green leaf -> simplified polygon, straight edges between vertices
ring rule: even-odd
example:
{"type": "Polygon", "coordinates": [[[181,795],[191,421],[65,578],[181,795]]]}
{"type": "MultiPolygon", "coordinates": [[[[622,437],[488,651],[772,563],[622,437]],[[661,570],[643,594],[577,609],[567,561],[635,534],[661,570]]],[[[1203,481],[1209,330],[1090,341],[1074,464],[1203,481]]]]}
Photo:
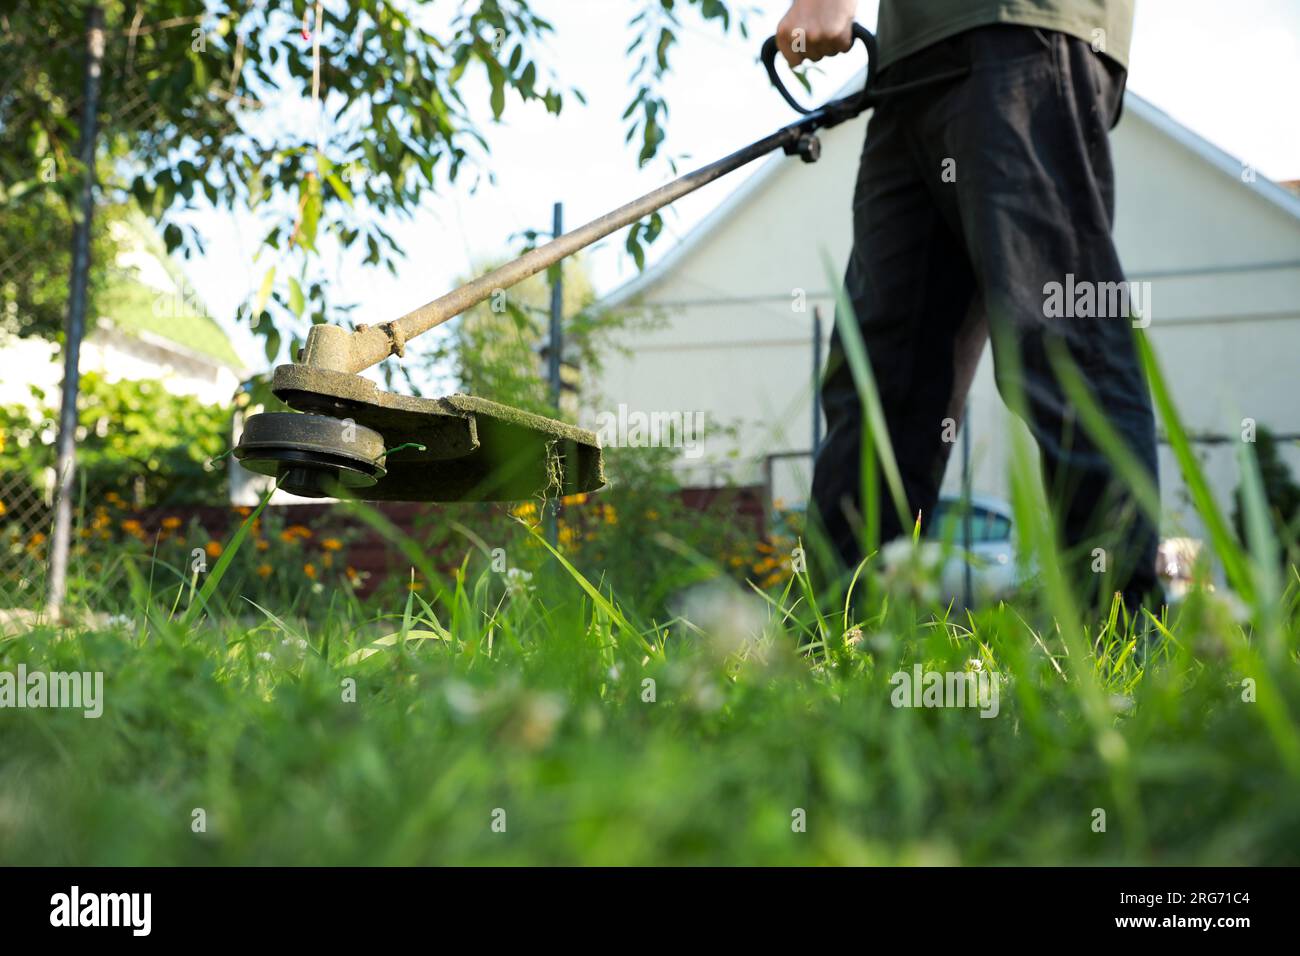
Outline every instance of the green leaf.
{"type": "Polygon", "coordinates": [[[289,304],[290,308],[297,317],[301,317],[305,307],[305,298],[300,284],[296,278],[290,276],[289,281],[289,304]]]}
{"type": "Polygon", "coordinates": [[[315,252],[315,243],[321,209],[321,199],[319,188],[309,192],[307,200],[304,206],[302,223],[299,238],[302,245],[311,251],[315,252]]]}
{"type": "Polygon", "coordinates": [[[341,666],[353,666],[380,652],[383,648],[414,642],[421,642],[431,640],[453,643],[453,638],[444,630],[437,631],[413,629],[387,635],[378,639],[346,656],[341,662],[341,666]]]}
{"type": "Polygon", "coordinates": [[[640,241],[641,223],[635,223],[629,231],[625,244],[625,248],[632,256],[639,271],[643,271],[645,266],[645,254],[640,241]]]}
{"type": "Polygon", "coordinates": [[[272,324],[264,334],[264,351],[268,362],[274,362],[279,352],[281,344],[281,335],[272,324]]]}
{"type": "Polygon", "coordinates": [[[343,201],[349,206],[354,205],[354,199],[353,195],[348,187],[336,173],[330,173],[327,177],[328,182],[343,201]]]}
{"type": "Polygon", "coordinates": [[[253,314],[260,315],[264,310],[271,293],[274,283],[276,268],[275,266],[271,266],[264,275],[255,299],[252,310],[253,314]]]}
{"type": "Polygon", "coordinates": [[[656,51],[656,59],[660,70],[666,71],[668,68],[667,54],[670,47],[675,41],[675,35],[666,29],[662,29],[660,35],[656,51]]]}
{"type": "Polygon", "coordinates": [[[499,120],[504,110],[505,102],[505,92],[503,79],[498,72],[494,72],[492,76],[492,88],[491,92],[490,103],[494,118],[499,120]]]}

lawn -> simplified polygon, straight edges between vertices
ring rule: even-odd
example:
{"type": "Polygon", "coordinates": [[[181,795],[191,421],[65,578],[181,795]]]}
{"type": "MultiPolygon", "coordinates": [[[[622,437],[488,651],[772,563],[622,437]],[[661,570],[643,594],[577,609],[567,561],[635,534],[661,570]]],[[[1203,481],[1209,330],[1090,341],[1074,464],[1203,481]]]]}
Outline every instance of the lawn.
{"type": "MultiPolygon", "coordinates": [[[[0,862],[38,864],[1291,864],[1300,863],[1300,571],[1281,557],[1248,455],[1242,456],[1249,545],[1239,543],[1209,496],[1196,497],[1227,584],[1196,587],[1168,613],[1128,621],[1116,605],[1099,615],[1076,608],[1053,548],[1028,449],[1021,449],[1012,482],[1020,546],[1036,555],[1040,573],[1015,601],[964,614],[933,603],[923,552],[902,545],[884,570],[880,554],[866,561],[850,601],[821,593],[799,569],[755,585],[671,533],[647,534],[594,574],[522,527],[529,573],[502,572],[482,545],[467,540],[459,571],[430,567],[419,546],[357,505],[409,560],[422,585],[389,588],[373,599],[304,578],[294,599],[255,605],[228,574],[259,516],[250,514],[199,580],[142,554],[117,563],[129,586],[123,613],[60,626],[38,625],[0,639],[0,671],[103,672],[103,715],[89,720],[75,710],[7,709],[0,724],[0,862]],[[929,672],[980,699],[929,698],[929,672]],[[679,596],[649,605],[642,598],[672,572],[679,596]]],[[[1196,462],[1156,378],[1165,429],[1198,496],[1196,462]]]]}
{"type": "Polygon", "coordinates": [[[958,621],[923,614],[902,595],[861,622],[826,621],[825,645],[808,646],[818,624],[722,584],[697,592],[690,609],[696,619],[642,628],[592,585],[557,563],[527,586],[503,587],[489,570],[382,615],[341,599],[316,621],[214,616],[189,624],[157,607],[144,619],[69,633],[43,627],[0,646],[5,669],[105,672],[105,709],[97,720],[70,711],[14,710],[5,715],[0,780],[0,854],[7,863],[117,864],[294,863],[1296,863],[1300,841],[1299,779],[1296,580],[1288,593],[1288,647],[1270,652],[1245,640],[1217,596],[1197,595],[1180,610],[1174,631],[1135,639],[1113,624],[1101,630],[1095,655],[1004,606],[958,621]],[[894,708],[892,673],[925,670],[999,674],[998,714],[984,718],[976,708],[894,708]]]}

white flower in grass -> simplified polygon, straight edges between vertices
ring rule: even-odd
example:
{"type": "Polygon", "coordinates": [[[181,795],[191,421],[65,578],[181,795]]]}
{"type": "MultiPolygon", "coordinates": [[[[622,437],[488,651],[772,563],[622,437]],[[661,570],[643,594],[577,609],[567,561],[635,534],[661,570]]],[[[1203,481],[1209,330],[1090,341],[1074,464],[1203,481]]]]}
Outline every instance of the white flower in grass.
{"type": "Polygon", "coordinates": [[[712,713],[718,711],[725,702],[725,697],[717,682],[701,674],[696,674],[687,687],[689,701],[698,710],[705,713],[712,713]]]}
{"type": "Polygon", "coordinates": [[[892,596],[911,601],[923,606],[933,605],[938,602],[942,560],[941,550],[926,541],[915,546],[910,539],[900,538],[887,543],[880,551],[881,581],[886,592],[892,596]]]}
{"type": "Polygon", "coordinates": [[[448,681],[444,687],[444,692],[448,705],[456,716],[463,719],[471,719],[478,716],[483,709],[483,703],[477,691],[471,686],[460,681],[448,681]]]}
{"type": "Polygon", "coordinates": [[[729,583],[710,582],[690,589],[682,601],[682,616],[697,627],[713,651],[723,657],[745,651],[762,638],[767,621],[766,610],[758,598],[729,583]]]}
{"type": "Polygon", "coordinates": [[[532,573],[519,568],[511,567],[505,572],[506,586],[508,591],[513,594],[520,595],[526,594],[532,590],[532,573]]]}
{"type": "Polygon", "coordinates": [[[531,750],[541,749],[548,745],[553,738],[566,709],[563,699],[556,694],[531,692],[523,695],[515,704],[506,725],[505,732],[512,742],[531,750]]]}

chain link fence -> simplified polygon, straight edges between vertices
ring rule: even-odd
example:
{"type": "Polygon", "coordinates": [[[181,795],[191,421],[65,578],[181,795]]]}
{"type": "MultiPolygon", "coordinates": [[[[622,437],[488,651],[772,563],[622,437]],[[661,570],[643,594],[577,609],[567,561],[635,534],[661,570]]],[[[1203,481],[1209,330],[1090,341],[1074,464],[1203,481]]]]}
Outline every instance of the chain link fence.
{"type": "Polygon", "coordinates": [[[0,473],[0,612],[14,609],[35,610],[43,600],[48,539],[52,511],[45,494],[24,476],[0,473]]]}
{"type": "MultiPolygon", "coordinates": [[[[66,278],[73,235],[60,199],[48,199],[50,189],[59,189],[69,171],[65,162],[46,159],[35,170],[8,168],[8,181],[0,181],[0,216],[8,220],[0,240],[0,623],[12,612],[38,611],[47,599],[50,542],[54,514],[52,467],[64,349],[49,314],[66,310],[66,294],[56,295],[58,279],[66,278]],[[40,183],[40,188],[11,189],[30,176],[40,183]]],[[[142,251],[156,262],[148,268],[174,274],[154,226],[142,230],[145,219],[118,183],[103,181],[96,196],[96,222],[91,254],[92,308],[86,319],[86,337],[100,337],[97,345],[82,350],[81,371],[113,378],[151,379],[188,378],[196,384],[187,391],[212,393],[211,327],[198,328],[193,342],[158,335],[177,323],[172,302],[189,291],[181,276],[178,290],[153,289],[134,280],[112,254],[119,249],[122,224],[153,234],[126,253],[138,260],[142,251]]],[[[150,96],[148,75],[127,71],[108,99],[101,98],[99,113],[111,112],[121,123],[144,125],[158,109],[150,96]]],[[[74,501],[71,570],[90,560],[98,538],[91,540],[87,510],[99,503],[78,490],[74,501]]],[[[105,56],[121,63],[130,59],[136,32],[149,29],[192,29],[191,18],[153,25],[137,22],[130,31],[109,30],[105,56]]],[[[49,55],[86,46],[87,38],[80,30],[49,44],[49,55]]],[[[82,114],[83,90],[68,88],[62,114],[74,119],[82,114]]],[[[22,129],[31,116],[21,111],[4,116],[14,130],[22,129]]],[[[19,75],[0,76],[0,98],[7,96],[19,75]]],[[[91,406],[97,399],[83,394],[79,406],[91,406]]]]}

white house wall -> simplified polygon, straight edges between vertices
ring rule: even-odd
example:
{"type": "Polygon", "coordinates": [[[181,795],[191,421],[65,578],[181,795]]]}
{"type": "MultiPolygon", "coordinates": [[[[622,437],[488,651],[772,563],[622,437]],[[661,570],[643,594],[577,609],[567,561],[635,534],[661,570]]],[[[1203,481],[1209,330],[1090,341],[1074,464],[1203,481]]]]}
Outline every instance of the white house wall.
{"type": "Polygon", "coordinates": [[[760,452],[811,447],[812,310],[822,308],[826,337],[834,320],[824,255],[829,256],[834,274],[841,273],[851,241],[851,210],[844,198],[845,182],[851,192],[866,120],[860,119],[823,134],[823,159],[813,166],[782,157],[777,168],[697,246],[678,256],[674,267],[641,299],[669,321],[664,328],[636,335],[627,342],[629,356],[609,355],[596,388],[600,397],[589,402],[591,410],[616,409],[621,402],[631,409],[706,411],[706,457],[722,457],[738,445],[724,428],[740,426],[739,447],[746,462],[729,465],[731,476],[746,481],[756,478],[760,452]]]}
{"type": "MultiPolygon", "coordinates": [[[[228,404],[241,382],[240,376],[233,370],[197,356],[186,355],[162,340],[156,344],[100,326],[83,341],[80,357],[81,374],[96,373],[111,381],[157,379],[172,395],[193,396],[207,404],[228,404]]],[[[49,402],[56,408],[63,375],[62,356],[57,345],[44,340],[11,338],[3,343],[5,373],[0,378],[0,404],[13,404],[36,408],[38,404],[30,393],[33,386],[43,389],[49,402]]]]}
{"type": "MultiPolygon", "coordinates": [[[[828,253],[838,278],[851,245],[851,202],[865,118],[823,134],[823,159],[815,166],[780,157],[777,168],[761,172],[661,264],[609,301],[626,306],[631,297],[666,318],[665,327],[629,338],[629,357],[613,355],[586,397],[589,413],[625,404],[632,410],[706,412],[706,455],[724,463],[710,471],[683,459],[687,479],[725,474],[737,481],[758,481],[765,454],[811,447],[811,310],[822,307],[828,336],[834,313],[823,256],[828,253]],[[796,311],[796,289],[806,293],[805,311],[796,311]],[[738,441],[718,426],[740,425],[738,441]]],[[[1129,278],[1152,283],[1152,340],[1189,431],[1239,439],[1243,417],[1282,433],[1300,434],[1300,402],[1296,398],[1300,340],[1300,201],[1286,199],[1278,186],[1243,182],[1241,165],[1190,134],[1132,95],[1113,140],[1117,171],[1117,240],[1129,278]]],[[[1006,415],[993,383],[987,354],[971,390],[971,419],[975,491],[1005,495],[1006,415]]],[[[1168,448],[1161,446],[1162,488],[1170,530],[1201,531],[1185,507],[1183,487],[1168,448]]],[[[1197,445],[1220,499],[1227,502],[1236,483],[1235,443],[1197,445]]],[[[794,501],[807,497],[808,462],[794,460],[775,467],[775,495],[794,501]]],[[[956,452],[945,485],[955,490],[959,479],[956,452]]],[[[1300,471],[1300,455],[1292,445],[1286,452],[1294,470],[1300,471]]]]}

